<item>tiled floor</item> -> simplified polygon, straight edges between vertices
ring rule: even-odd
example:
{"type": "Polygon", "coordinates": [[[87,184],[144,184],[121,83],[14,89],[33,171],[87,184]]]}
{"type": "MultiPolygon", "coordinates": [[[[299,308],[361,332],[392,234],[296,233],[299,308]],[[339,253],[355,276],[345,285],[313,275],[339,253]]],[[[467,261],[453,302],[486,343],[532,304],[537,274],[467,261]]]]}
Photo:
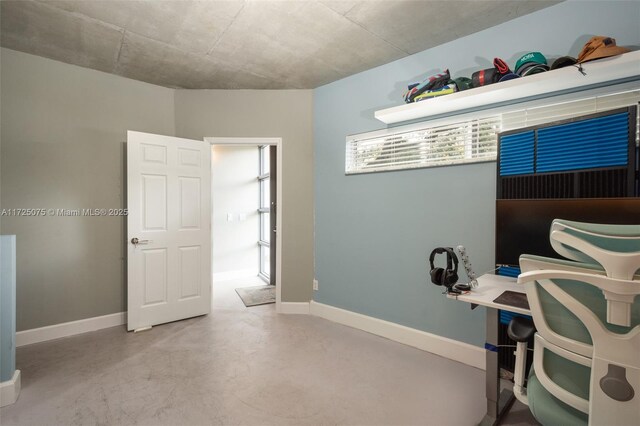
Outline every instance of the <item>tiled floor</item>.
{"type": "MultiPolygon", "coordinates": [[[[484,372],[395,342],[311,316],[275,314],[275,304],[245,308],[234,289],[242,285],[259,285],[260,281],[245,280],[214,285],[212,315],[158,326],[147,332],[133,334],[120,327],[18,348],[17,363],[22,372],[23,389],[17,402],[0,410],[0,421],[3,425],[87,425],[92,424],[204,425],[217,424],[268,425],[335,425],[339,424],[380,425],[418,424],[423,425],[472,425],[480,420],[484,412],[484,372]]],[[[515,406],[504,424],[536,424],[525,406],[515,406]]]]}

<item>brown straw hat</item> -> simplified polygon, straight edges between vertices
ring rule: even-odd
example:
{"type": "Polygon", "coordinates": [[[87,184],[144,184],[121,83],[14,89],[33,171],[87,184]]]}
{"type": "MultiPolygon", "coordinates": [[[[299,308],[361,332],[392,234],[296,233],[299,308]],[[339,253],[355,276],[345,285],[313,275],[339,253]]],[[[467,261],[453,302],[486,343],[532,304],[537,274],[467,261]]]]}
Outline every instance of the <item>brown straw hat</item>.
{"type": "Polygon", "coordinates": [[[629,52],[629,49],[623,47],[617,46],[614,38],[603,36],[594,36],[585,44],[578,57],[578,63],[581,63],[597,59],[618,55],[624,53],[629,52]]]}

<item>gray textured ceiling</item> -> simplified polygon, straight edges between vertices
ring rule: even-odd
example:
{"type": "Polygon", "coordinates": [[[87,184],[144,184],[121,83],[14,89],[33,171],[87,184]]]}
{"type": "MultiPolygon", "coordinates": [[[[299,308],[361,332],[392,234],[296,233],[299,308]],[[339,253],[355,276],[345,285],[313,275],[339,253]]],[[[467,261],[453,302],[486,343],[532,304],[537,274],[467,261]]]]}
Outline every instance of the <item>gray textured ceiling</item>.
{"type": "Polygon", "coordinates": [[[397,0],[375,1],[280,1],[258,0],[198,1],[96,1],[3,1],[1,5],[1,45],[8,48],[159,85],[176,88],[247,89],[278,89],[313,88],[521,16],[554,4],[559,1],[407,1],[397,0]]]}

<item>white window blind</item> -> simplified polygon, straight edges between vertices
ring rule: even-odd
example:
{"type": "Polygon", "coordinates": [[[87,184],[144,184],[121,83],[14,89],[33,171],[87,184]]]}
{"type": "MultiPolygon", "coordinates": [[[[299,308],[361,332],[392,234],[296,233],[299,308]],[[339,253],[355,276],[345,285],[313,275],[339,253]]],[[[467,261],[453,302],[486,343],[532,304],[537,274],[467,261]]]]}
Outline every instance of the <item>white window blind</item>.
{"type": "Polygon", "coordinates": [[[347,143],[346,160],[346,173],[351,174],[438,166],[495,160],[497,134],[500,130],[500,116],[493,116],[403,132],[399,132],[386,136],[352,140],[347,143]]]}
{"type": "MultiPolygon", "coordinates": [[[[412,125],[404,130],[400,128],[381,134],[368,134],[351,136],[347,139],[345,170],[346,174],[354,174],[431,167],[491,161],[496,161],[497,136],[499,132],[552,122],[636,104],[640,103],[640,90],[627,90],[620,92],[569,100],[553,103],[552,98],[544,104],[529,107],[515,106],[511,108],[502,108],[494,113],[483,111],[485,117],[434,124],[412,125]]],[[[639,139],[640,128],[637,124],[637,144],[639,139]]]]}

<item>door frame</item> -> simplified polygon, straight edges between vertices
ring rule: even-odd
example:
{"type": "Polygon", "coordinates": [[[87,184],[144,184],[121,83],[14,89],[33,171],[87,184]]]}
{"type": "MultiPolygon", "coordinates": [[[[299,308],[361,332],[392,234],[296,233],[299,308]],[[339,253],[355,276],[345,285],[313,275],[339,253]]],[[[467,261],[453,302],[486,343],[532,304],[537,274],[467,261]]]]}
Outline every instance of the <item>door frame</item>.
{"type": "MultiPolygon", "coordinates": [[[[282,313],[282,300],[281,296],[282,292],[281,280],[282,272],[281,262],[282,246],[282,215],[283,205],[282,201],[283,163],[282,159],[283,157],[282,138],[276,137],[205,137],[203,140],[213,146],[217,145],[236,146],[254,146],[258,147],[263,145],[276,146],[277,152],[277,160],[276,171],[277,175],[276,216],[276,272],[275,276],[276,288],[276,313],[282,313]]],[[[213,248],[212,250],[212,272],[213,270],[213,248]]],[[[211,228],[213,236],[213,222],[211,228]]],[[[211,205],[211,211],[215,208],[211,205]]],[[[214,243],[212,239],[212,248],[214,243]]]]}

